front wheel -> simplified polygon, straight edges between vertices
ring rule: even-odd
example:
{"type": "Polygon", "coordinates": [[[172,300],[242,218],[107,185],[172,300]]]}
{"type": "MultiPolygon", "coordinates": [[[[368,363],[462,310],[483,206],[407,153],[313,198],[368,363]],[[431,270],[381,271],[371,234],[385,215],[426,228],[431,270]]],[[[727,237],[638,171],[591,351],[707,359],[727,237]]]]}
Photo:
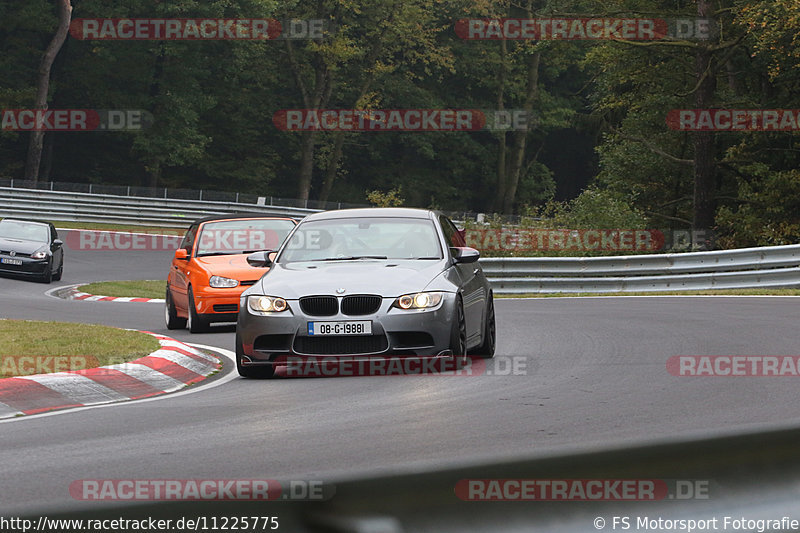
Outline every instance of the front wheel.
{"type": "Polygon", "coordinates": [[[189,317],[187,321],[187,327],[191,333],[203,333],[208,331],[209,327],[209,321],[201,317],[200,313],[197,313],[191,285],[188,289],[188,313],[189,317]]]}
{"type": "Polygon", "coordinates": [[[178,316],[171,296],[171,292],[168,287],[166,291],[165,316],[166,327],[171,330],[186,328],[187,319],[178,316]]]}
{"type": "Polygon", "coordinates": [[[62,279],[63,273],[63,259],[57,271],[53,276],[52,279],[55,281],[59,281],[62,279]]]}
{"type": "Polygon", "coordinates": [[[454,315],[451,334],[450,349],[454,358],[466,356],[466,326],[463,303],[460,297],[458,297],[455,305],[456,309],[454,315]]]}
{"type": "Polygon", "coordinates": [[[42,283],[49,284],[51,283],[53,279],[52,264],[47,264],[46,267],[45,271],[39,279],[42,283]]]}
{"type": "Polygon", "coordinates": [[[494,357],[496,345],[496,323],[494,306],[493,301],[493,297],[490,295],[484,328],[482,344],[473,350],[473,354],[487,359],[494,357]]]}
{"type": "Polygon", "coordinates": [[[274,376],[275,369],[273,365],[266,366],[246,367],[242,365],[242,359],[244,355],[242,344],[238,332],[236,335],[235,355],[237,370],[241,377],[250,378],[270,378],[274,376]]]}

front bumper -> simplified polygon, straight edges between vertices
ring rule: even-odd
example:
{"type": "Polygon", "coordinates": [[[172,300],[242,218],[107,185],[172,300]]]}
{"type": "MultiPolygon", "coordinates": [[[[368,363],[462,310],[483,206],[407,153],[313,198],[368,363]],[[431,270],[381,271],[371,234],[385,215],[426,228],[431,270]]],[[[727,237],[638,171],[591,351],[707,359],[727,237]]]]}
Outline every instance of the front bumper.
{"type": "Polygon", "coordinates": [[[0,273],[24,276],[34,276],[39,277],[43,276],[48,268],[50,268],[50,258],[40,259],[33,259],[29,257],[24,257],[18,256],[12,257],[6,254],[0,254],[0,273]],[[5,259],[21,261],[22,265],[14,265],[1,262],[5,259]]]}
{"type": "Polygon", "coordinates": [[[249,287],[241,285],[233,288],[218,288],[193,286],[193,293],[198,314],[202,315],[204,319],[210,322],[235,322],[238,316],[241,293],[249,287]]]}
{"type": "Polygon", "coordinates": [[[271,365],[292,356],[314,359],[337,357],[347,358],[391,355],[398,356],[435,357],[449,354],[455,303],[455,294],[446,292],[439,306],[428,310],[403,310],[391,307],[396,298],[384,298],[377,312],[367,315],[345,315],[340,312],[332,316],[311,316],[302,312],[298,300],[288,300],[289,307],[287,311],[264,316],[252,314],[242,302],[238,317],[237,331],[241,344],[244,365],[271,365]],[[372,335],[308,336],[308,322],[340,321],[372,321],[372,335]]]}

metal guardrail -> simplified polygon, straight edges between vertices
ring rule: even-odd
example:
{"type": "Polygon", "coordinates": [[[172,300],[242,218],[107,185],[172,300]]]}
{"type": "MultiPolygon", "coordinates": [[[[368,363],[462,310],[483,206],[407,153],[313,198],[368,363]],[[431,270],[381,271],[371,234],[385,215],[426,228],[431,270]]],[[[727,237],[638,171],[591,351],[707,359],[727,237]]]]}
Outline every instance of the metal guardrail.
{"type": "MultiPolygon", "coordinates": [[[[506,258],[482,258],[481,264],[497,294],[608,292],[649,292],[685,290],[800,287],[800,245],[689,253],[603,257],[506,258]]],[[[111,223],[172,228],[185,228],[195,219],[203,216],[241,211],[283,216],[302,217],[317,211],[313,209],[230,202],[154,198],[0,187],[0,216],[24,216],[59,221],[111,223]]]]}
{"type": "Polygon", "coordinates": [[[622,292],[757,288],[800,287],[800,245],[782,246],[674,254],[603,257],[513,258],[482,258],[481,265],[497,294],[609,292],[622,292]]]}
{"type": "Polygon", "coordinates": [[[152,198],[143,198],[132,196],[104,195],[83,193],[0,187],[0,216],[21,216],[59,221],[110,223],[177,228],[185,228],[195,219],[203,216],[236,212],[250,212],[268,215],[303,217],[318,210],[293,207],[271,206],[253,203],[244,203],[152,198]]]}

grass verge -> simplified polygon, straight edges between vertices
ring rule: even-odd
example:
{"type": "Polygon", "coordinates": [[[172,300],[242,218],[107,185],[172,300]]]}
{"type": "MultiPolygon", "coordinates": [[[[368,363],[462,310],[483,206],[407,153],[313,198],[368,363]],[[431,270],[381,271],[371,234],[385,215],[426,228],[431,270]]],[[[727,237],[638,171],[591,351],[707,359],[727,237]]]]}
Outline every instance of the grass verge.
{"type": "Polygon", "coordinates": [[[709,295],[728,296],[764,296],[768,295],[785,296],[800,296],[800,289],[719,289],[714,290],[647,292],[619,292],[597,293],[540,293],[518,294],[497,294],[497,298],[545,298],[568,297],[609,296],[672,296],[676,295],[703,296],[709,295]]]}
{"type": "Polygon", "coordinates": [[[97,282],[80,286],[78,290],[89,294],[116,297],[156,298],[163,299],[165,296],[166,281],[162,280],[133,280],[129,281],[115,281],[97,282]]]}
{"type": "Polygon", "coordinates": [[[121,231],[137,233],[177,235],[183,236],[186,232],[186,228],[168,228],[148,226],[117,224],[86,222],[81,222],[51,221],[57,228],[70,229],[102,230],[111,231],[121,231]]]}
{"type": "Polygon", "coordinates": [[[153,336],[136,331],[130,331],[107,326],[71,323],[0,319],[0,378],[81,369],[127,362],[146,356],[159,349],[160,345],[153,336]]]}

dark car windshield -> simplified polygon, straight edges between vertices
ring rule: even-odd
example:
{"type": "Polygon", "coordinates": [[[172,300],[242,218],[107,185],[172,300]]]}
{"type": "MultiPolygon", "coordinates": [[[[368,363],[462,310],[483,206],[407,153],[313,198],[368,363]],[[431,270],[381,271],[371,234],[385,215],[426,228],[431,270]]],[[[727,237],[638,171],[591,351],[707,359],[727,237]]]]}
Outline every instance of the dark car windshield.
{"type": "Polygon", "coordinates": [[[46,224],[31,222],[5,219],[0,221],[0,238],[5,238],[39,242],[45,243],[49,242],[49,228],[46,224]]]}
{"type": "Polygon", "coordinates": [[[208,222],[203,225],[199,234],[196,256],[239,254],[254,251],[277,249],[295,225],[294,221],[283,219],[239,219],[235,220],[212,222],[208,222]]]}
{"type": "Polygon", "coordinates": [[[432,221],[426,219],[365,217],[310,221],[301,224],[286,244],[277,262],[354,260],[387,259],[442,259],[442,252],[436,230],[432,221]]]}

